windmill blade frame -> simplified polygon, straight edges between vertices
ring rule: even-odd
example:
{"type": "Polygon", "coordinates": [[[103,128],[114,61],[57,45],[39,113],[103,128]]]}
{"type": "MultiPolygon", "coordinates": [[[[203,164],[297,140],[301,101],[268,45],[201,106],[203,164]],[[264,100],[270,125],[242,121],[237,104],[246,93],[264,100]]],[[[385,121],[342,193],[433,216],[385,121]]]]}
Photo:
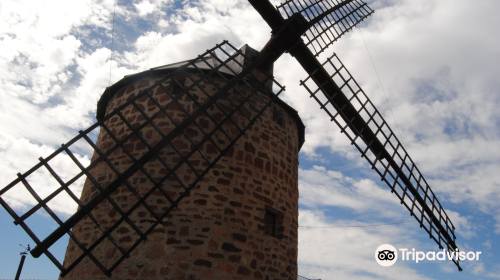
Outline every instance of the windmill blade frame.
{"type": "Polygon", "coordinates": [[[190,191],[202,180],[204,176],[231,148],[234,144],[273,103],[285,89],[270,74],[258,67],[266,57],[257,58],[251,65],[242,65],[246,55],[226,41],[192,60],[188,61],[178,69],[164,76],[157,82],[106,115],[98,116],[99,121],[70,141],[45,159],[40,158],[40,162],[24,174],[18,174],[18,178],[0,191],[0,203],[35,242],[36,246],[31,252],[32,256],[38,257],[43,253],[60,269],[62,278],[87,256],[108,276],[155,229],[190,191]],[[42,241],[37,236],[25,222],[28,218],[43,208],[60,226],[42,241]],[[49,248],[66,233],[81,253],[65,267],[50,253],[49,248]],[[25,187],[36,200],[36,204],[20,216],[6,201],[2,196],[17,187],[25,187]],[[26,178],[45,167],[60,187],[45,197],[40,197],[26,178]],[[78,205],[78,211],[64,221],[47,205],[61,193],[69,195],[78,205]],[[54,170],[49,163],[58,157],[69,157],[80,170],[78,174],[65,182],[54,170]],[[72,229],[83,220],[91,221],[101,232],[98,238],[90,244],[86,244],[77,238],[72,229]],[[106,266],[91,253],[104,242],[112,243],[122,256],[106,266]],[[92,210],[108,202],[121,216],[111,226],[101,223],[92,210]],[[71,151],[79,140],[86,141],[95,152],[92,162],[86,168],[71,151]],[[97,190],[96,194],[81,201],[69,187],[79,179],[85,177],[97,190]],[[122,209],[109,195],[119,188],[126,188],[136,196],[136,203],[127,209],[122,209]],[[119,226],[126,224],[138,237],[131,246],[124,246],[112,235],[119,226]],[[142,172],[153,186],[144,194],[135,189],[127,179],[137,172],[142,172]],[[158,213],[147,204],[148,197],[158,190],[170,204],[164,212],[158,213]],[[128,217],[139,207],[145,210],[153,224],[148,228],[141,228],[128,217]],[[174,90],[168,89],[166,82],[177,84],[175,77],[180,74],[187,75],[192,82],[190,86],[174,94],[174,90]],[[101,126],[102,138],[110,138],[113,144],[98,148],[87,134],[101,126]],[[153,161],[158,162],[167,170],[167,174],[159,178],[150,174],[145,166],[153,161]],[[181,159],[172,166],[161,159],[158,153],[167,147],[181,159]],[[119,150],[126,154],[130,163],[127,169],[115,165],[112,155],[119,150]],[[161,186],[169,180],[174,181],[182,187],[182,192],[175,198],[161,186]],[[106,124],[113,118],[119,118],[128,128],[128,133],[120,134],[106,124]],[[132,109],[140,111],[143,121],[139,123],[132,123],[124,117],[124,111],[132,109]],[[149,143],[145,136],[147,126],[162,135],[162,140],[156,143],[149,143]],[[165,110],[175,106],[181,109],[186,116],[182,122],[176,121],[165,110]],[[163,134],[157,121],[162,116],[176,127],[168,134],[163,134]],[[139,155],[133,154],[128,148],[134,138],[147,149],[139,155]],[[95,173],[102,172],[103,165],[110,171],[106,177],[112,177],[107,185],[99,183],[95,173]],[[189,170],[196,176],[194,180],[190,181],[180,177],[175,173],[180,167],[189,170]],[[189,112],[178,102],[183,98],[189,98],[196,104],[197,110],[189,112]],[[206,94],[204,102],[194,99],[189,93],[195,87],[206,94]],[[160,105],[157,99],[159,93],[169,95],[171,101],[165,106],[160,105]],[[180,142],[189,143],[194,147],[188,154],[184,154],[181,148],[175,146],[180,142]],[[205,168],[201,169],[194,166],[192,159],[193,154],[205,162],[205,168]],[[206,143],[211,143],[215,155],[207,155],[200,148],[206,143]],[[217,94],[211,95],[203,89],[202,82],[217,88],[217,94]],[[253,91],[249,94],[240,91],[237,86],[241,81],[253,91]],[[205,129],[200,121],[203,116],[211,123],[209,130],[205,129]],[[223,145],[215,139],[216,135],[230,141],[223,145]],[[222,53],[228,57],[224,62],[213,53],[222,53]],[[237,115],[245,120],[243,125],[232,119],[237,115]],[[203,138],[190,136],[193,130],[197,130],[203,138]],[[219,85],[212,76],[225,80],[225,84],[219,85]],[[211,68],[208,72],[200,69],[200,64],[211,68]],[[237,97],[228,97],[227,91],[235,92],[237,97]],[[238,131],[235,137],[230,136],[229,130],[238,131]],[[198,79],[186,70],[198,72],[198,79]],[[242,110],[243,106],[249,107],[253,110],[242,110]],[[216,114],[223,117],[218,121],[216,114]],[[276,94],[271,90],[274,84],[276,94]]]}
{"type": "Polygon", "coordinates": [[[302,36],[306,44],[317,57],[320,54],[341,37],[374,12],[367,4],[360,0],[289,0],[276,7],[284,18],[289,18],[296,14],[300,14],[308,21],[310,26],[306,32],[302,36]]]}
{"type": "MultiPolygon", "coordinates": [[[[304,86],[311,96],[337,125],[348,138],[370,165],[380,176],[382,181],[386,183],[404,206],[410,211],[410,215],[414,217],[429,235],[438,245],[440,249],[445,249],[451,253],[455,252],[458,248],[455,243],[456,236],[454,232],[455,228],[445,211],[416,165],[383,117],[346,68],[335,53],[321,65],[328,65],[333,71],[329,72],[331,79],[335,81],[338,91],[334,93],[325,89],[324,84],[319,86],[313,81],[311,75],[299,83],[304,86]],[[359,114],[351,118],[347,117],[344,112],[349,107],[340,105],[335,100],[336,94],[344,94],[359,114]],[[372,132],[376,131],[373,138],[366,139],[363,132],[367,127],[357,128],[353,121],[360,118],[364,120],[372,132]],[[383,143],[383,149],[376,153],[373,149],[375,143],[383,143]],[[321,92],[327,98],[325,103],[317,94],[321,92]]],[[[452,259],[461,272],[459,260],[452,259]]]]}
{"type": "MultiPolygon", "coordinates": [[[[332,60],[337,58],[335,54],[322,64],[316,59],[314,46],[307,44],[299,38],[287,52],[295,58],[309,76],[300,84],[303,85],[310,80],[315,87],[306,86],[307,91],[320,104],[320,108],[326,111],[331,118],[349,138],[352,144],[356,146],[363,156],[377,172],[405,206],[441,249],[445,248],[451,252],[459,251],[455,241],[456,237],[454,233],[455,228],[441,204],[406,151],[379,112],[339,60],[339,65],[332,64],[332,60]],[[317,92],[322,92],[327,101],[323,102],[316,96],[317,92]],[[355,98],[359,103],[357,108],[350,102],[355,98]],[[343,92],[343,88],[350,89],[350,97],[343,92]],[[333,108],[333,113],[326,108],[330,104],[333,108]],[[324,66],[328,66],[334,72],[328,72],[324,66]],[[352,91],[353,86],[348,83],[354,83],[357,90],[352,91]],[[345,76],[340,75],[341,70],[346,72],[345,76]],[[371,106],[371,110],[367,110],[367,105],[371,106]],[[337,85],[336,80],[342,85],[337,85]],[[415,215],[415,211],[421,216],[415,215]]],[[[293,3],[314,3],[299,10],[286,19],[266,0],[249,0],[254,7],[272,29],[274,35],[292,22],[296,24],[295,29],[305,31],[331,13],[332,8],[320,14],[318,13],[309,21],[301,15],[307,10],[319,3],[339,3],[328,0],[312,2],[301,0],[291,0],[286,2],[279,7],[293,3]]],[[[336,6],[340,9],[351,1],[346,1],[336,6]]],[[[458,260],[452,260],[461,272],[462,270],[458,260]]],[[[354,27],[361,20],[353,24],[350,28],[354,27]]],[[[325,45],[331,45],[335,39],[325,45]]]]}

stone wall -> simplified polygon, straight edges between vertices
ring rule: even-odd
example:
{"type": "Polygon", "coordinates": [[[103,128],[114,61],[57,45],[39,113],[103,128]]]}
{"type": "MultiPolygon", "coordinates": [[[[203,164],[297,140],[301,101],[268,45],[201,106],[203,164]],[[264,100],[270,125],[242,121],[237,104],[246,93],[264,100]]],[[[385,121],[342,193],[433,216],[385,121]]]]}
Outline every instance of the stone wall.
{"type": "MultiPolygon", "coordinates": [[[[193,190],[141,244],[113,272],[112,279],[297,279],[298,179],[298,133],[295,121],[280,105],[274,104],[230,150],[193,190]],[[274,237],[266,234],[264,222],[266,207],[282,212],[282,236],[274,237]]],[[[108,113],[161,78],[157,76],[141,79],[121,89],[109,99],[108,113]]],[[[109,279],[89,258],[85,257],[64,279],[109,279]]],[[[103,233],[88,216],[73,228],[73,233],[88,247],[103,233]]],[[[105,201],[92,212],[104,231],[116,223],[121,215],[110,203],[105,201]]],[[[106,239],[91,252],[108,268],[123,255],[106,239]]],[[[129,224],[122,222],[110,235],[127,251],[139,236],[129,224]]],[[[138,200],[131,190],[123,185],[111,195],[124,213],[138,200]]],[[[145,231],[155,219],[142,204],[129,216],[141,231],[145,231]]],[[[141,197],[151,188],[152,184],[140,170],[127,181],[141,197]]],[[[152,210],[160,216],[171,204],[159,191],[155,191],[146,201],[152,210]]],[[[110,167],[100,163],[91,173],[104,187],[116,178],[110,167]]],[[[121,148],[107,156],[120,173],[133,162],[121,148]]],[[[116,116],[106,123],[111,130],[120,140],[132,131],[116,116]]],[[[146,146],[136,136],[123,146],[137,159],[147,151],[146,146]]],[[[152,160],[144,168],[157,181],[169,172],[156,160],[152,160]]],[[[145,120],[137,109],[130,106],[122,111],[127,120],[136,127],[145,120]]],[[[165,182],[162,188],[175,199],[183,190],[179,182],[172,179],[165,182]]],[[[170,146],[160,152],[159,156],[172,167],[181,159],[170,146]]],[[[152,146],[162,138],[151,126],[147,126],[139,133],[152,146]]],[[[104,151],[114,145],[114,141],[102,128],[96,145],[104,151]]],[[[82,251],[70,240],[64,263],[66,268],[82,251]]],[[[87,202],[100,191],[87,179],[81,198],[83,202],[87,202]]],[[[194,180],[194,172],[184,165],[176,173],[179,179],[187,185],[194,180]]],[[[175,127],[164,114],[155,120],[155,124],[166,134],[175,127]]],[[[140,108],[151,115],[158,110],[155,104],[146,98],[140,98],[140,108]]],[[[194,146],[181,137],[174,140],[174,146],[185,154],[194,146]]],[[[199,172],[208,165],[198,153],[189,161],[199,172]]],[[[177,105],[168,110],[169,115],[179,123],[186,116],[177,105]]],[[[172,100],[159,88],[154,91],[155,100],[164,105],[172,100]]],[[[205,144],[202,149],[208,157],[214,158],[218,153],[212,144],[205,144]]],[[[181,106],[190,112],[196,108],[188,97],[180,99],[181,106]]],[[[200,88],[196,87],[189,92],[201,103],[206,98],[200,88]]],[[[214,123],[204,116],[197,121],[204,129],[214,127],[214,123]]],[[[222,133],[216,133],[213,139],[222,146],[227,145],[228,141],[222,133]]],[[[194,139],[201,139],[201,133],[194,128],[189,128],[185,131],[194,139]]],[[[186,88],[192,81],[183,76],[173,78],[186,88]]],[[[211,83],[201,84],[206,91],[212,93],[216,90],[211,83]]],[[[211,115],[220,120],[223,116],[217,109],[211,108],[211,115]]],[[[175,90],[169,79],[163,85],[169,90],[175,90]]],[[[236,115],[232,120],[242,125],[246,122],[236,115]]],[[[241,92],[250,91],[245,85],[237,85],[241,92]]],[[[236,130],[227,125],[228,134],[236,134],[236,130]]],[[[95,153],[92,162],[99,157],[95,153]]],[[[243,110],[252,110],[248,106],[243,110]]]]}

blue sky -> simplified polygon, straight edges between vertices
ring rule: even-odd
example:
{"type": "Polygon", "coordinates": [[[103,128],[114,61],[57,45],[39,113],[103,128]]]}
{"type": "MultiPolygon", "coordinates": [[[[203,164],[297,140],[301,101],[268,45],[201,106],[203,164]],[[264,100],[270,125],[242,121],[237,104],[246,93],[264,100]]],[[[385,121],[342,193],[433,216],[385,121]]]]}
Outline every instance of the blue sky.
{"type": "MultiPolygon", "coordinates": [[[[310,278],[335,279],[500,279],[500,257],[498,253],[500,226],[500,126],[499,122],[500,92],[500,38],[498,34],[500,2],[492,0],[470,1],[460,0],[422,1],[367,1],[376,12],[358,27],[346,34],[320,57],[321,62],[333,52],[337,54],[395,131],[395,123],[362,38],[363,34],[384,87],[407,150],[446,209],[456,228],[457,242],[462,251],[482,251],[480,261],[463,261],[464,272],[459,272],[450,261],[398,262],[390,268],[378,266],[373,255],[377,246],[388,243],[398,248],[414,248],[418,251],[437,251],[438,247],[425,233],[369,167],[326,115],[298,83],[308,76],[287,53],[274,66],[276,79],[288,88],[281,98],[298,111],[306,126],[306,141],[300,154],[299,186],[300,196],[299,225],[321,228],[299,228],[299,274],[310,278]],[[405,223],[382,226],[372,226],[397,222],[405,223]]],[[[0,151],[0,186],[4,186],[38,162],[38,157],[48,155],[83,129],[94,123],[96,104],[105,87],[127,75],[153,67],[193,58],[225,39],[237,47],[247,43],[255,49],[261,49],[270,37],[270,29],[246,1],[204,0],[200,1],[142,0],[117,1],[116,10],[113,55],[111,60],[111,40],[114,0],[50,1],[4,0],[0,5],[0,151]]],[[[14,279],[22,249],[19,245],[34,244],[20,227],[15,226],[3,207],[0,211],[0,279],[14,279]]],[[[57,279],[59,272],[45,256],[35,259],[28,255],[21,278],[57,279]]],[[[49,219],[39,215],[28,221],[42,236],[54,228],[49,219]]],[[[67,242],[67,238],[54,245],[53,252],[62,262],[67,242]]],[[[11,194],[10,199],[20,209],[29,202],[19,194],[11,194]]],[[[61,202],[58,213],[70,213],[72,208],[61,202]]],[[[89,158],[82,150],[82,161],[89,158]]]]}

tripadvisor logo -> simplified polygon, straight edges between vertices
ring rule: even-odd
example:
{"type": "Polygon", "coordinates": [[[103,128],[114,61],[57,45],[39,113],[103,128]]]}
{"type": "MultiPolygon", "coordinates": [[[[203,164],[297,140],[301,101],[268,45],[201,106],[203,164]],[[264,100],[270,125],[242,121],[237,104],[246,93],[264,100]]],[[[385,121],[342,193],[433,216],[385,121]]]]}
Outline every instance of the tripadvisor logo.
{"type": "Polygon", "coordinates": [[[384,244],[380,246],[379,246],[375,252],[375,259],[379,265],[384,266],[391,266],[396,262],[398,257],[397,250],[392,245],[388,244],[384,244]]]}
{"type": "MultiPolygon", "coordinates": [[[[434,251],[430,251],[426,253],[421,251],[415,251],[415,249],[409,250],[405,248],[399,248],[401,261],[414,261],[417,263],[424,260],[434,261],[436,260],[440,261],[447,260],[458,260],[462,261],[466,259],[470,261],[476,260],[477,261],[479,260],[479,256],[482,252],[459,252],[458,249],[454,252],[449,252],[444,249],[441,251],[436,252],[434,251]]],[[[398,257],[398,250],[390,244],[383,244],[376,249],[375,254],[375,259],[379,265],[384,266],[391,266],[397,261],[398,257]]]]}

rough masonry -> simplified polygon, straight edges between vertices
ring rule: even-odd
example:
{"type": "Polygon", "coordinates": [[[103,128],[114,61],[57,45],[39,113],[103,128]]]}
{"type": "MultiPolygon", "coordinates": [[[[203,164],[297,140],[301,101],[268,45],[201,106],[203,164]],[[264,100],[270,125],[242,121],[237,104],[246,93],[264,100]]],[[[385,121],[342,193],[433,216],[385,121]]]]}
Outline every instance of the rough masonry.
{"type": "MultiPolygon", "coordinates": [[[[204,178],[202,182],[167,217],[114,271],[110,279],[297,279],[298,179],[298,156],[299,144],[298,116],[281,104],[275,102],[204,178]],[[266,228],[266,212],[275,213],[278,226],[272,237],[266,228]]],[[[163,77],[158,75],[138,79],[124,86],[108,98],[107,114],[163,77]]],[[[85,257],[64,279],[109,279],[89,258],[85,257]]],[[[92,244],[103,232],[87,217],[77,224],[72,231],[86,245],[92,244]]],[[[109,202],[101,204],[92,212],[105,230],[115,223],[121,216],[109,202]]],[[[99,260],[108,266],[123,255],[106,239],[92,252],[99,260]]],[[[127,223],[122,222],[111,235],[126,250],[139,238],[136,233],[127,223]]],[[[111,196],[125,213],[137,199],[128,187],[120,186],[111,196]]],[[[151,214],[141,205],[129,218],[144,231],[154,220],[151,214]]],[[[133,162],[123,149],[119,149],[107,156],[119,172],[133,162]]],[[[142,172],[137,172],[128,181],[141,196],[153,185],[142,172]]],[[[146,201],[159,216],[170,204],[160,192],[156,190],[146,201]]],[[[100,164],[92,173],[104,187],[116,178],[110,167],[100,164]]],[[[124,145],[124,149],[137,158],[145,153],[147,147],[138,137],[134,137],[124,145]]],[[[118,116],[107,121],[106,125],[120,139],[131,131],[118,116]]],[[[187,88],[192,81],[181,74],[163,83],[164,88],[174,92],[178,86],[187,88]]],[[[140,111],[131,106],[123,111],[124,117],[134,126],[144,121],[140,111]]],[[[140,131],[140,135],[152,146],[162,138],[151,125],[140,131]]],[[[156,161],[151,161],[144,167],[153,177],[160,178],[169,171],[156,161]]],[[[169,145],[158,155],[173,167],[181,158],[169,145]]],[[[97,141],[98,148],[105,150],[114,144],[114,139],[102,128],[97,141]]],[[[174,198],[183,190],[177,181],[169,180],[162,185],[164,190],[174,198]]],[[[63,265],[71,263],[82,251],[70,240],[63,265]]],[[[99,190],[87,179],[81,197],[83,202],[90,200],[99,190]]],[[[155,124],[166,134],[175,127],[164,114],[155,120],[155,124]]],[[[177,176],[187,184],[195,178],[191,169],[183,167],[176,171],[177,176]]],[[[187,139],[178,138],[172,144],[184,154],[194,147],[187,139]]],[[[162,106],[173,100],[159,87],[153,92],[153,96],[162,106]]],[[[159,108],[147,98],[141,98],[138,103],[141,109],[152,114],[159,108]]],[[[175,120],[180,122],[186,116],[179,106],[171,106],[167,113],[175,120]]],[[[185,96],[178,101],[189,113],[196,108],[192,99],[185,96]]],[[[194,87],[189,93],[201,102],[207,97],[199,87],[194,87]]],[[[201,147],[206,155],[215,157],[218,151],[209,143],[201,147]]],[[[204,167],[207,163],[195,154],[190,162],[196,168],[204,167]]],[[[207,129],[216,125],[203,116],[198,119],[199,124],[207,129]]],[[[194,139],[203,136],[196,128],[189,127],[185,131],[194,139]]],[[[216,133],[213,139],[223,146],[229,143],[222,133],[216,133]]],[[[210,114],[216,118],[224,118],[221,113],[212,107],[210,114]]],[[[208,93],[216,90],[211,84],[201,85],[208,93]]],[[[238,88],[242,92],[251,90],[242,83],[238,88]]],[[[235,116],[234,121],[244,124],[244,120],[235,116]]],[[[227,125],[228,133],[238,133],[227,125]]],[[[99,156],[95,153],[92,162],[99,156]]],[[[252,110],[247,106],[243,110],[252,110]]]]}

